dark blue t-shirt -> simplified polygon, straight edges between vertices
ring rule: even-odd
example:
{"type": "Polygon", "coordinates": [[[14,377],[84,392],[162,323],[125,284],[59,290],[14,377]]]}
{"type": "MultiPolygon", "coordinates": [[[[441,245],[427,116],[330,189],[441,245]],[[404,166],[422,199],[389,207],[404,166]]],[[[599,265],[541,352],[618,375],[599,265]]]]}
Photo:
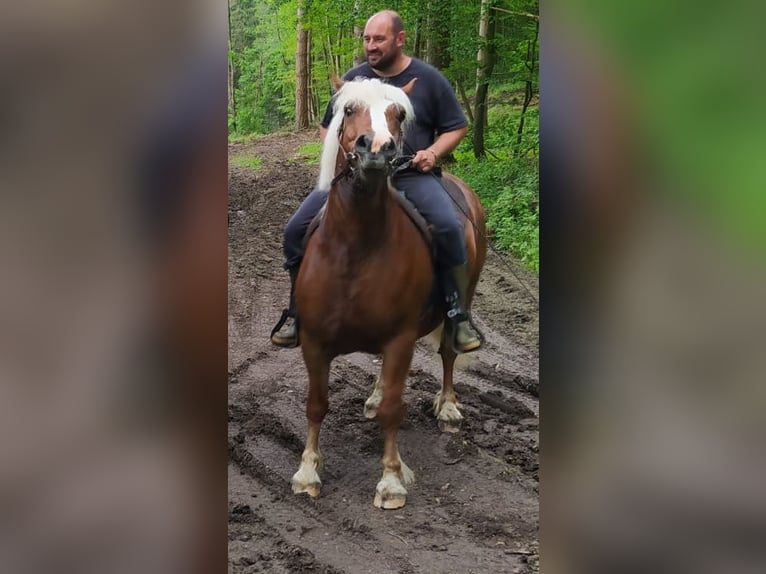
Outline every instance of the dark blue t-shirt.
{"type": "MultiPolygon", "coordinates": [[[[352,80],[358,77],[375,78],[401,88],[414,78],[418,78],[409,96],[416,115],[415,123],[411,125],[405,139],[404,153],[414,153],[431,145],[434,140],[434,136],[461,128],[467,125],[466,119],[452,87],[446,78],[435,67],[413,57],[408,67],[396,76],[386,77],[378,76],[366,62],[350,70],[343,76],[343,80],[352,80]]],[[[332,99],[320,124],[327,129],[332,118],[332,99]]]]}

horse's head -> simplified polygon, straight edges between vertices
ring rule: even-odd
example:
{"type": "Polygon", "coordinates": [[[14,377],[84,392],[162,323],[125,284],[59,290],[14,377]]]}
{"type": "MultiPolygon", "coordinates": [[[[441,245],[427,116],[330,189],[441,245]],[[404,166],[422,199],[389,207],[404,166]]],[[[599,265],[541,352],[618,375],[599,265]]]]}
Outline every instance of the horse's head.
{"type": "Polygon", "coordinates": [[[379,182],[390,174],[391,162],[400,151],[405,129],[414,118],[414,111],[407,95],[415,82],[415,78],[401,89],[376,79],[359,79],[345,83],[336,78],[337,93],[333,105],[333,115],[324,144],[318,188],[329,189],[337,167],[346,163],[363,182],[379,182]]]}

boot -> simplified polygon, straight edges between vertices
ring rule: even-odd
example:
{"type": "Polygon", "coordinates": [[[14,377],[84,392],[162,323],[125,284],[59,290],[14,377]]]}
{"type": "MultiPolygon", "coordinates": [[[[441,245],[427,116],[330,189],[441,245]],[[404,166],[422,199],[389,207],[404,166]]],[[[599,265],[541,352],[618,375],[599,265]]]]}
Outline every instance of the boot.
{"type": "Polygon", "coordinates": [[[459,354],[473,351],[480,348],[483,341],[481,335],[472,324],[469,312],[466,307],[469,278],[468,273],[468,267],[466,263],[445,270],[442,275],[445,300],[447,307],[447,325],[450,341],[455,352],[459,354]]]}
{"type": "Polygon", "coordinates": [[[299,268],[298,266],[288,269],[291,283],[290,292],[289,307],[283,311],[282,315],[279,321],[272,331],[271,336],[271,340],[274,345],[287,348],[297,347],[299,343],[298,338],[298,323],[296,311],[295,296],[295,284],[299,268]]]}

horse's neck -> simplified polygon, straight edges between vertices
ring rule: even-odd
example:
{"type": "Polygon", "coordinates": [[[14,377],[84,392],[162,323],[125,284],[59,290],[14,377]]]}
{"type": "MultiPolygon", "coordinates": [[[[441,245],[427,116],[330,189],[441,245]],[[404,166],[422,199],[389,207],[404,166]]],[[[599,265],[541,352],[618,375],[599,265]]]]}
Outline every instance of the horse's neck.
{"type": "Polygon", "coordinates": [[[390,218],[392,199],[386,182],[386,188],[372,192],[366,191],[364,195],[356,194],[352,189],[352,182],[344,181],[339,183],[329,195],[325,217],[325,232],[333,236],[336,241],[343,242],[352,250],[358,250],[367,254],[385,245],[389,236],[390,218]]]}

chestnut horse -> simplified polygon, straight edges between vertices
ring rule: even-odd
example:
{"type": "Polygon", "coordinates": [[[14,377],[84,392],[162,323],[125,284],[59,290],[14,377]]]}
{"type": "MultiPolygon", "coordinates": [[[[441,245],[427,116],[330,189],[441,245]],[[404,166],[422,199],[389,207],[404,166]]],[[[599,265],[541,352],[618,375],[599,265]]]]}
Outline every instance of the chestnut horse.
{"type": "MultiPolygon", "coordinates": [[[[307,406],[308,432],[300,466],[292,480],[293,492],[318,496],[320,488],[321,455],[318,446],[320,427],[328,408],[328,383],[331,360],[336,356],[353,352],[383,353],[382,371],[365,406],[365,417],[377,417],[384,433],[383,473],[373,501],[376,507],[398,508],[406,504],[406,487],[415,477],[401,459],[396,439],[404,413],[402,394],[417,339],[442,325],[445,310],[440,300],[429,306],[435,276],[430,248],[419,230],[401,208],[391,184],[391,161],[401,149],[404,131],[415,116],[407,94],[415,80],[402,89],[371,79],[344,82],[337,80],[334,113],[323,147],[318,188],[330,190],[320,224],[308,240],[295,288],[301,346],[309,378],[307,406]]],[[[466,306],[470,303],[486,254],[483,210],[476,194],[455,177],[444,175],[458,184],[468,206],[465,233],[471,275],[466,306]]],[[[434,410],[440,425],[454,431],[461,421],[453,385],[453,368],[456,355],[444,334],[440,350],[443,366],[443,385],[434,402],[434,410]]]]}

